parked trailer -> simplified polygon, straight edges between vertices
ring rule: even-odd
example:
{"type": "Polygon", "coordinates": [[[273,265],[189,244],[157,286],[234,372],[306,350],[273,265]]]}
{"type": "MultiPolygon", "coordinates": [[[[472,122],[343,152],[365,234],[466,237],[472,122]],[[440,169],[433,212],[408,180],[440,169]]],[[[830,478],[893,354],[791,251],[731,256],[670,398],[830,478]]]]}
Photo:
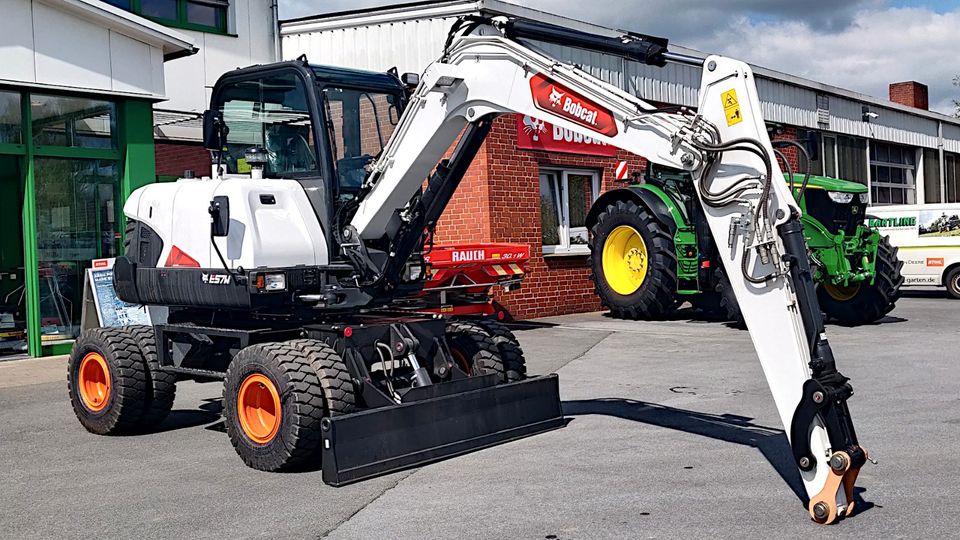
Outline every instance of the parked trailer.
{"type": "Polygon", "coordinates": [[[888,235],[892,244],[900,248],[901,258],[904,264],[902,271],[905,286],[944,286],[953,298],[960,299],[960,204],[925,204],[921,205],[899,205],[871,207],[868,212],[870,226],[879,229],[881,234],[888,235]]]}

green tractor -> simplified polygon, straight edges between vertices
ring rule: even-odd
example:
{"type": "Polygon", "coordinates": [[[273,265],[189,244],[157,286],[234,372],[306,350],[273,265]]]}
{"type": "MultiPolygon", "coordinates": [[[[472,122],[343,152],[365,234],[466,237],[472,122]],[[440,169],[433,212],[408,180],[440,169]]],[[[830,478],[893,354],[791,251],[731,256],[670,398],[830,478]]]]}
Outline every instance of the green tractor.
{"type": "MultiPolygon", "coordinates": [[[[716,248],[699,204],[694,201],[694,186],[690,175],[683,171],[659,168],[651,164],[642,182],[604,193],[593,205],[585,222],[591,233],[591,270],[597,294],[615,317],[629,319],[657,319],[666,316],[686,301],[710,317],[742,322],[738,305],[717,255],[716,248]]],[[[802,222],[821,307],[828,317],[847,324],[863,324],[879,320],[893,309],[903,281],[897,250],[888,239],[866,225],[867,187],[858,183],[818,176],[809,177],[805,190],[801,190],[803,175],[795,175],[791,184],[803,213],[802,222]]]]}

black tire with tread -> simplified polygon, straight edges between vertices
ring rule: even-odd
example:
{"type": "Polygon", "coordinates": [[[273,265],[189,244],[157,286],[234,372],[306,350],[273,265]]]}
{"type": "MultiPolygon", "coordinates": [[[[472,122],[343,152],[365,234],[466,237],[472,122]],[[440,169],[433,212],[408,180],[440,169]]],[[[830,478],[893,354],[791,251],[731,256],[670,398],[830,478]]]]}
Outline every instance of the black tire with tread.
{"type": "Polygon", "coordinates": [[[324,396],[324,403],[326,415],[335,416],[354,412],[356,408],[355,387],[349,372],[343,360],[333,347],[322,341],[311,339],[296,339],[286,343],[308,354],[312,366],[318,378],[319,383],[324,396]]]}
{"type": "Polygon", "coordinates": [[[822,309],[827,316],[845,324],[865,324],[878,321],[895,308],[896,301],[900,298],[902,285],[904,281],[901,271],[904,263],[898,259],[899,248],[892,246],[887,235],[879,241],[875,267],[876,275],[873,285],[863,284],[853,298],[845,301],[839,301],[829,296],[822,286],[818,287],[818,298],[822,309]]]}
{"type": "Polygon", "coordinates": [[[591,228],[590,248],[591,252],[589,264],[596,292],[604,306],[608,307],[612,316],[623,319],[661,319],[677,308],[676,295],[678,282],[677,273],[677,261],[672,234],[665,223],[669,216],[654,216],[646,209],[629,200],[619,200],[609,205],[598,215],[596,224],[591,228]],[[603,277],[602,253],[604,243],[611,232],[620,225],[629,225],[639,233],[646,245],[648,256],[647,273],[640,287],[630,295],[622,295],[614,291],[603,277]]]}
{"type": "Polygon", "coordinates": [[[506,382],[508,377],[507,370],[496,344],[485,328],[476,322],[463,320],[449,320],[446,324],[446,337],[448,346],[452,350],[458,350],[463,356],[469,367],[468,374],[475,376],[493,373],[497,374],[499,383],[506,382]]]}
{"type": "Polygon", "coordinates": [[[147,391],[145,406],[141,423],[143,427],[148,429],[161,423],[168,415],[175,401],[177,374],[161,371],[157,352],[155,331],[152,326],[142,325],[125,327],[139,346],[145,366],[146,385],[147,391]]]}
{"type": "Polygon", "coordinates": [[[319,379],[313,366],[311,354],[287,343],[264,343],[243,348],[234,358],[227,370],[224,383],[223,412],[227,433],[237,453],[246,464],[254,469],[266,471],[296,470],[311,464],[317,459],[321,441],[321,422],[325,414],[325,397],[319,379]],[[281,397],[280,427],[273,439],[264,444],[257,443],[246,435],[239,421],[237,410],[238,392],[241,384],[248,376],[255,373],[263,374],[271,380],[281,397]]]}
{"type": "Polygon", "coordinates": [[[476,321],[478,325],[482,326],[490,336],[498,349],[504,369],[504,379],[500,382],[512,382],[526,379],[526,371],[525,356],[517,338],[507,326],[493,319],[481,319],[476,321]]]}
{"type": "Polygon", "coordinates": [[[949,270],[945,275],[944,281],[948,294],[953,298],[960,299],[960,265],[949,270]]]}
{"type": "Polygon", "coordinates": [[[90,432],[103,435],[119,434],[133,432],[140,428],[147,397],[145,366],[141,354],[140,348],[130,333],[123,328],[96,328],[83,331],[75,342],[68,361],[67,386],[72,407],[80,423],[90,432]],[[76,384],[80,362],[90,352],[99,353],[107,363],[111,381],[108,406],[98,412],[92,411],[84,404],[76,384]]]}

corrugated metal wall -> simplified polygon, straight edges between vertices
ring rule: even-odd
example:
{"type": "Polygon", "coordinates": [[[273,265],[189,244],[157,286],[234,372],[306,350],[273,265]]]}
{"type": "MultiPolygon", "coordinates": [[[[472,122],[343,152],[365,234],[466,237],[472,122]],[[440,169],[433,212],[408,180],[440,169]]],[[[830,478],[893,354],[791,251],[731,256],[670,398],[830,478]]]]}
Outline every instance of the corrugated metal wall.
{"type": "MultiPolygon", "coordinates": [[[[284,59],[292,59],[305,53],[311,62],[382,71],[396,66],[401,72],[420,72],[440,55],[449,28],[455,17],[413,18],[407,16],[404,20],[367,25],[347,26],[293,34],[294,22],[282,26],[282,51],[284,59]]],[[[940,121],[870,104],[870,111],[880,115],[868,123],[863,121],[862,102],[830,94],[830,122],[825,126],[817,123],[817,91],[771,78],[758,76],[757,84],[764,116],[767,121],[834,132],[919,147],[938,148],[940,121]]],[[[539,44],[543,49],[560,60],[579,65],[594,76],[637,95],[648,101],[689,106],[697,106],[701,68],[675,64],[660,68],[624,60],[618,57],[555,44],[539,44]]],[[[943,124],[944,149],[960,153],[960,125],[943,124]]]]}

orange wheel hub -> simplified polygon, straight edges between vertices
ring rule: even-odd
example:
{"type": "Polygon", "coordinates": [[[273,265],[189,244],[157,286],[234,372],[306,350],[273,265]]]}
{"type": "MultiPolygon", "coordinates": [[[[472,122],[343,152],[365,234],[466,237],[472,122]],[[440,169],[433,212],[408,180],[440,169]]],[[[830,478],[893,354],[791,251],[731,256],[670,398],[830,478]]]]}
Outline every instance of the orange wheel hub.
{"type": "Polygon", "coordinates": [[[91,351],[82,358],[78,372],[78,386],[79,394],[86,407],[93,412],[99,412],[106,407],[110,399],[111,385],[110,373],[107,363],[101,354],[91,351]]]}
{"type": "Polygon", "coordinates": [[[273,382],[265,375],[255,372],[244,379],[238,392],[237,409],[238,417],[244,433],[253,441],[260,444],[266,444],[273,440],[279,430],[281,422],[281,405],[279,393],[273,382]]]}

